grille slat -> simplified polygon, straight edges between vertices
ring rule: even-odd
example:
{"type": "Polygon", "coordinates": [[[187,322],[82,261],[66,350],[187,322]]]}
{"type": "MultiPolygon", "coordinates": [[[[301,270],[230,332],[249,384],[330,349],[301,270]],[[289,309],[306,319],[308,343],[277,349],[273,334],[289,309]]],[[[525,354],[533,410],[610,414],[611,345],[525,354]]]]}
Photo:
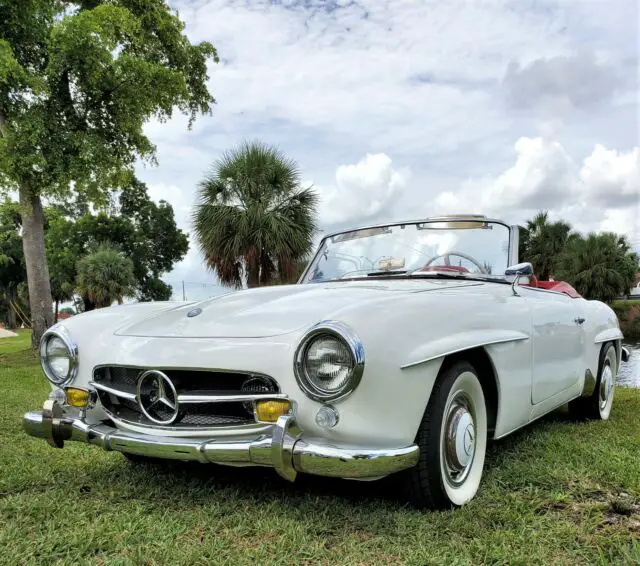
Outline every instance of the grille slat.
{"type": "MultiPolygon", "coordinates": [[[[279,388],[276,382],[270,378],[247,373],[212,371],[160,369],[171,380],[178,396],[187,396],[188,402],[180,403],[178,417],[169,425],[176,428],[187,427],[213,427],[247,425],[255,423],[251,402],[247,400],[247,396],[274,393],[278,398],[279,388]],[[198,396],[230,396],[232,400],[221,402],[202,402],[198,396]]],[[[139,377],[147,369],[116,366],[98,367],[94,371],[94,380],[100,401],[106,411],[123,420],[152,427],[163,426],[149,419],[141,409],[137,399],[137,385],[139,377]]],[[[161,420],[169,419],[173,413],[170,409],[158,405],[155,410],[154,418],[161,420]]],[[[174,401],[172,392],[169,396],[170,402],[174,401]]]]}

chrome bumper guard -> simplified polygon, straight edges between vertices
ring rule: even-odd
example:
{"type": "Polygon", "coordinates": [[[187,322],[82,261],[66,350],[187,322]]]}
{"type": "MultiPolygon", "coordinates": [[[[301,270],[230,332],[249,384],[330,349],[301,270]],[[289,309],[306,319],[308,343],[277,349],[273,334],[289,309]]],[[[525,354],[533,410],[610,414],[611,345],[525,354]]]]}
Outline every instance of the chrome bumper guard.
{"type": "Polygon", "coordinates": [[[271,436],[262,436],[254,440],[207,440],[154,436],[122,431],[105,423],[89,424],[79,417],[65,417],[62,413],[62,408],[55,400],[46,400],[43,410],[25,413],[22,424],[29,435],[46,439],[52,447],[63,448],[65,440],[83,442],[101,447],[106,450],[152,457],[231,465],[252,465],[273,467],[285,480],[294,481],[298,472],[323,476],[356,479],[373,479],[385,476],[414,466],[418,462],[419,450],[416,444],[396,449],[361,449],[343,448],[305,441],[293,416],[281,416],[275,424],[271,436]]]}

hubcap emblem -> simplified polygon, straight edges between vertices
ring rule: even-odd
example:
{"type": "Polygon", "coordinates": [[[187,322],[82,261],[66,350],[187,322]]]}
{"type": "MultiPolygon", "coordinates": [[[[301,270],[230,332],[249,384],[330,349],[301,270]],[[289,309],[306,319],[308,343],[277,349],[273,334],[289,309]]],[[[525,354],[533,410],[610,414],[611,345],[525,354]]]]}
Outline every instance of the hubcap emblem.
{"type": "Polygon", "coordinates": [[[469,424],[466,429],[464,433],[464,440],[463,444],[465,453],[468,457],[471,455],[474,447],[474,429],[473,424],[469,424]]]}
{"type": "Polygon", "coordinates": [[[177,392],[172,382],[168,376],[162,372],[157,370],[150,370],[141,374],[138,379],[137,386],[137,399],[141,410],[147,418],[158,424],[169,424],[175,421],[179,413],[179,408],[177,392]]]}

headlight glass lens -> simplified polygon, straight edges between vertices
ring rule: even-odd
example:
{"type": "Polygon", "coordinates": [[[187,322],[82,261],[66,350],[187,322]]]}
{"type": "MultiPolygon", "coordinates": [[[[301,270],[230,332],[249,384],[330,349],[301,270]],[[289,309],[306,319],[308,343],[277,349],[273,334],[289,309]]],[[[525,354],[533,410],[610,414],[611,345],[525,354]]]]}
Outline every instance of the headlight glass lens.
{"type": "Polygon", "coordinates": [[[307,348],[304,365],[305,371],[313,386],[320,390],[332,393],[343,389],[349,380],[355,365],[354,360],[348,347],[340,340],[331,336],[320,336],[312,341],[307,348]]]}
{"type": "Polygon", "coordinates": [[[47,341],[46,350],[46,362],[53,375],[61,381],[65,380],[69,374],[71,359],[69,350],[62,339],[56,336],[54,336],[47,341]]]}
{"type": "Polygon", "coordinates": [[[75,378],[77,371],[77,348],[68,332],[65,328],[57,328],[46,332],[40,344],[40,359],[43,370],[48,379],[55,385],[61,386],[70,382],[75,378]]]}

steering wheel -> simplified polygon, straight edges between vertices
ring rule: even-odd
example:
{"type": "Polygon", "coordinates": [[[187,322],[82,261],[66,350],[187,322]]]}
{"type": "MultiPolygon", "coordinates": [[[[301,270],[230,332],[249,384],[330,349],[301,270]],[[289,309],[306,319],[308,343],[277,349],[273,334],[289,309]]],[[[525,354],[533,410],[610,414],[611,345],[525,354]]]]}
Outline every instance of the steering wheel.
{"type": "Polygon", "coordinates": [[[465,259],[469,261],[479,268],[481,274],[488,274],[487,270],[476,260],[472,257],[466,254],[452,250],[452,251],[437,255],[433,257],[421,268],[417,271],[435,271],[440,270],[445,271],[468,272],[466,268],[459,266],[452,266],[450,260],[450,256],[454,255],[465,259]],[[445,262],[444,266],[431,266],[431,264],[439,258],[444,258],[445,262]]]}

